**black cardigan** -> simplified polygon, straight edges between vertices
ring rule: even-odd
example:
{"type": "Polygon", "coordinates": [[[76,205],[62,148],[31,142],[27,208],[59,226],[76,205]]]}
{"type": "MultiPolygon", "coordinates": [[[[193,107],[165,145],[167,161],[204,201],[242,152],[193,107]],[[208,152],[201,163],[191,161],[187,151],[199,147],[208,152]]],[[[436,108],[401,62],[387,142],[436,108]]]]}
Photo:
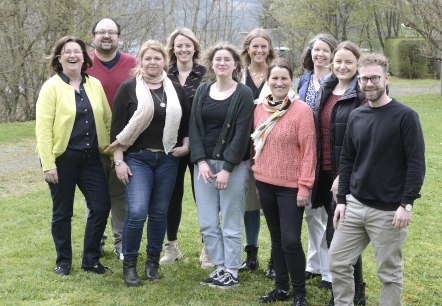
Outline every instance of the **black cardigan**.
{"type": "MultiPolygon", "coordinates": [[[[134,77],[133,79],[127,80],[121,84],[115,96],[112,111],[111,138],[111,143],[115,140],[117,135],[122,131],[129,121],[137,107],[138,103],[136,95],[136,80],[134,77]]],[[[182,138],[189,136],[189,126],[190,106],[187,97],[183,88],[179,83],[172,82],[178,97],[182,110],[182,116],[178,133],[176,146],[182,146],[182,138]]],[[[138,138],[134,143],[127,151],[131,151],[131,148],[138,148],[137,144],[138,138]]],[[[142,136],[142,134],[138,137],[142,136]]]]}

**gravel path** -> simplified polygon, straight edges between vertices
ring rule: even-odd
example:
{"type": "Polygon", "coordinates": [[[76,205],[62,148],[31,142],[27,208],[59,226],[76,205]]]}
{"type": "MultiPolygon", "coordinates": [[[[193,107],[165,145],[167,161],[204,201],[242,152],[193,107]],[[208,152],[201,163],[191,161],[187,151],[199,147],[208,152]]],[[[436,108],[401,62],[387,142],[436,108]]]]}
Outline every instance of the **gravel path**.
{"type": "Polygon", "coordinates": [[[35,151],[35,145],[23,144],[19,144],[16,146],[10,146],[0,147],[0,199],[15,197],[22,194],[42,189],[46,185],[42,177],[41,169],[38,157],[35,151]]]}

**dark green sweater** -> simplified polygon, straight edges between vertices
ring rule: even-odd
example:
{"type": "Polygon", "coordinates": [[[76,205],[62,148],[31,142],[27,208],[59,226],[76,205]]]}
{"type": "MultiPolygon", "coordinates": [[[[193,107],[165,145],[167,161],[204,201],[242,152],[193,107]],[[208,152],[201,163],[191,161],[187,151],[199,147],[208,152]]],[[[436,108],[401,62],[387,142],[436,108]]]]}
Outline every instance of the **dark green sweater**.
{"type": "Polygon", "coordinates": [[[210,87],[213,83],[204,83],[199,86],[195,95],[192,108],[189,125],[189,131],[191,158],[192,163],[197,163],[202,160],[211,159],[224,161],[223,169],[230,172],[233,170],[234,166],[240,163],[245,155],[248,147],[253,120],[254,104],[253,95],[251,89],[244,84],[238,83],[237,88],[233,94],[224,124],[212,156],[206,156],[205,149],[203,145],[205,136],[204,123],[204,118],[202,118],[202,107],[208,96],[210,87]]]}

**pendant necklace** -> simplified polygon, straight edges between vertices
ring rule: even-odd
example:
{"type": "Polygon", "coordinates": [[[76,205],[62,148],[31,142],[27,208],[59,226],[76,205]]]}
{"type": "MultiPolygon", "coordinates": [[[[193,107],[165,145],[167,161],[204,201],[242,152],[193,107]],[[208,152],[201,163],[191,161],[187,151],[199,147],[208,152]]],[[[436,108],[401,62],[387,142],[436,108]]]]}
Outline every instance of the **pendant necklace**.
{"type": "Polygon", "coordinates": [[[166,103],[163,102],[164,94],[164,85],[163,88],[161,100],[159,97],[154,91],[153,89],[150,89],[151,93],[153,93],[158,100],[160,100],[160,106],[164,108],[165,106],[166,108],[166,103]]]}

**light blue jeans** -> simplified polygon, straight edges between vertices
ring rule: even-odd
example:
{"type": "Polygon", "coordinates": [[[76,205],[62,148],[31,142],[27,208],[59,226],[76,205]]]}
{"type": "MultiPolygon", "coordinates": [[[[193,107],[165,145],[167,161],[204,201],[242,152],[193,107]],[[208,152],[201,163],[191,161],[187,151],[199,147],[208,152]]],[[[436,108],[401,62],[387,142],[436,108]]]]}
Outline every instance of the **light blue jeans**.
{"type": "MultiPolygon", "coordinates": [[[[198,180],[198,166],[195,164],[194,179],[195,192],[197,207],[198,219],[203,240],[210,258],[215,265],[223,265],[227,268],[236,269],[240,267],[242,263],[242,222],[244,214],[244,199],[249,177],[247,167],[245,162],[241,162],[239,165],[235,166],[230,175],[227,188],[224,190],[217,190],[215,186],[215,180],[205,183],[203,179],[198,180]]],[[[216,160],[206,160],[213,173],[217,173],[221,171],[224,162],[216,160]]]]}

